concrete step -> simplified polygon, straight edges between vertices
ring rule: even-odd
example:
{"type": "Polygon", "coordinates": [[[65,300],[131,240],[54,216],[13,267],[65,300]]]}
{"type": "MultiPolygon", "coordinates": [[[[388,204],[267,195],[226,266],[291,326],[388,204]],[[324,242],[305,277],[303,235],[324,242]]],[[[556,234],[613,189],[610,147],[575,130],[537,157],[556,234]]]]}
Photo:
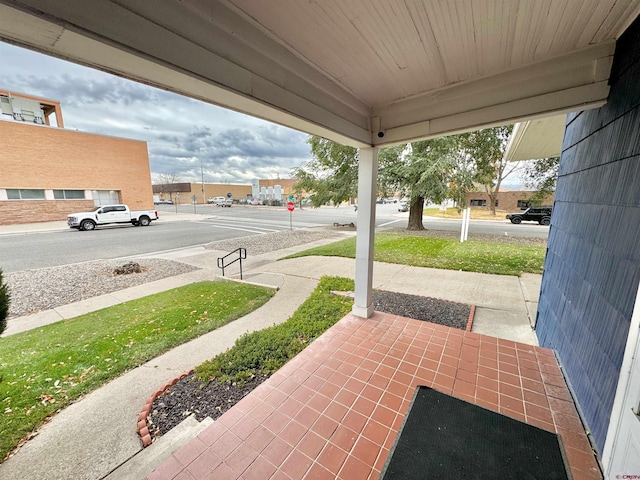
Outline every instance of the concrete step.
{"type": "Polygon", "coordinates": [[[192,414],[169,432],[161,437],[145,449],[143,449],[104,478],[104,480],[124,480],[143,479],[157,467],[188,442],[195,437],[207,427],[214,422],[210,417],[205,418],[202,422],[198,422],[192,414]]]}

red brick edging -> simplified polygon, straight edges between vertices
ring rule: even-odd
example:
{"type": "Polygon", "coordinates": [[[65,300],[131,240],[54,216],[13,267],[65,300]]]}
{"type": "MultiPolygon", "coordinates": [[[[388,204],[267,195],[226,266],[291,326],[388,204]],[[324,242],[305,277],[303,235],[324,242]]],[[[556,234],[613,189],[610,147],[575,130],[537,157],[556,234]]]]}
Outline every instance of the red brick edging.
{"type": "Polygon", "coordinates": [[[164,393],[169,387],[174,385],[183,378],[193,373],[194,369],[185,372],[174,378],[168,381],[157,390],[146,400],[145,404],[137,418],[137,432],[140,436],[142,442],[143,448],[151,445],[152,441],[147,424],[147,418],[151,410],[152,405],[155,399],[164,393]]]}
{"type": "Polygon", "coordinates": [[[466,329],[467,332],[471,332],[473,322],[475,313],[476,306],[472,303],[470,307],[470,312],[467,324],[466,329]]]}

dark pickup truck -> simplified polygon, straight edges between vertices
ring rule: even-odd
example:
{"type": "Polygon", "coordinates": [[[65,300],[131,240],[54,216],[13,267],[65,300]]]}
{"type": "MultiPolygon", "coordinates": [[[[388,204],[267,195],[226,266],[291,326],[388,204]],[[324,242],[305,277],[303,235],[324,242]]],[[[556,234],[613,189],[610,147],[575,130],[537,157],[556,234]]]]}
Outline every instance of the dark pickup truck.
{"type": "Polygon", "coordinates": [[[534,221],[542,225],[550,225],[552,209],[551,207],[532,207],[522,212],[518,213],[507,214],[506,218],[514,224],[519,224],[523,221],[534,221]]]}

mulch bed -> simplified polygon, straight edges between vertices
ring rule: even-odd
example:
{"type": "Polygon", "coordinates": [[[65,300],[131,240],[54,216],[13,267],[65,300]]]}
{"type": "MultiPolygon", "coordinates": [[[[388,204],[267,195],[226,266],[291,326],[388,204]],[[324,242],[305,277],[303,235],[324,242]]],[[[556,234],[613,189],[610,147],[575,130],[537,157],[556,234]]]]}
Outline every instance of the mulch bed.
{"type": "Polygon", "coordinates": [[[235,385],[218,385],[213,382],[203,387],[199,381],[195,379],[192,372],[167,389],[164,394],[156,398],[152,405],[147,421],[147,424],[152,440],[167,432],[184,420],[188,416],[193,414],[199,422],[210,416],[214,421],[263,382],[269,378],[267,375],[260,375],[247,382],[241,388],[235,385]]]}
{"type": "Polygon", "coordinates": [[[393,292],[381,290],[374,290],[373,295],[374,309],[378,311],[397,315],[414,319],[465,330],[468,322],[471,308],[471,305],[427,297],[393,292]]]}
{"type": "MultiPolygon", "coordinates": [[[[154,400],[147,420],[148,430],[153,440],[167,432],[192,413],[199,422],[209,417],[215,420],[268,378],[268,375],[259,375],[242,386],[232,385],[217,385],[213,383],[203,387],[190,373],[154,400]]],[[[414,295],[403,294],[379,290],[374,290],[373,295],[375,310],[465,330],[469,319],[470,305],[414,295]]]]}

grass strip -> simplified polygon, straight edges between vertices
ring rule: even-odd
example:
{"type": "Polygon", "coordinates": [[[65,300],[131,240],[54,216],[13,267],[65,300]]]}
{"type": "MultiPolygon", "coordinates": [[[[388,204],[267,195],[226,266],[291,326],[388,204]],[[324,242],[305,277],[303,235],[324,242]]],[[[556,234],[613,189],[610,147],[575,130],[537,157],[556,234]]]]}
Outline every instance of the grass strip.
{"type": "Polygon", "coordinates": [[[195,368],[195,377],[205,385],[213,381],[220,383],[235,383],[241,386],[247,380],[258,374],[272,374],[311,343],[325,331],[350,312],[354,299],[330,294],[331,291],[351,291],[355,288],[353,280],[339,277],[323,276],[318,285],[308,298],[286,322],[261,330],[245,334],[237,340],[232,348],[195,368]]]}
{"type": "MultiPolygon", "coordinates": [[[[492,215],[489,209],[485,207],[477,207],[471,208],[470,217],[471,219],[486,220],[504,220],[506,214],[511,212],[497,209],[495,215],[492,215]]],[[[450,207],[443,211],[438,207],[431,207],[423,209],[423,215],[427,216],[443,218],[460,219],[462,218],[462,211],[459,211],[455,208],[450,207]]]]}
{"type": "MultiPolygon", "coordinates": [[[[456,240],[401,234],[379,233],[375,235],[374,257],[376,261],[422,267],[518,276],[524,273],[541,273],[546,251],[546,247],[476,241],[469,241],[462,243],[456,240]]],[[[307,256],[333,256],[355,258],[356,238],[351,238],[303,251],[286,257],[291,258],[307,256]]]]}
{"type": "Polygon", "coordinates": [[[112,379],[174,347],[222,326],[254,310],[269,300],[274,292],[266,288],[226,281],[212,281],[192,284],[132,301],[26,332],[0,339],[0,458],[4,458],[24,438],[36,429],[48,416],[112,379]]]}

